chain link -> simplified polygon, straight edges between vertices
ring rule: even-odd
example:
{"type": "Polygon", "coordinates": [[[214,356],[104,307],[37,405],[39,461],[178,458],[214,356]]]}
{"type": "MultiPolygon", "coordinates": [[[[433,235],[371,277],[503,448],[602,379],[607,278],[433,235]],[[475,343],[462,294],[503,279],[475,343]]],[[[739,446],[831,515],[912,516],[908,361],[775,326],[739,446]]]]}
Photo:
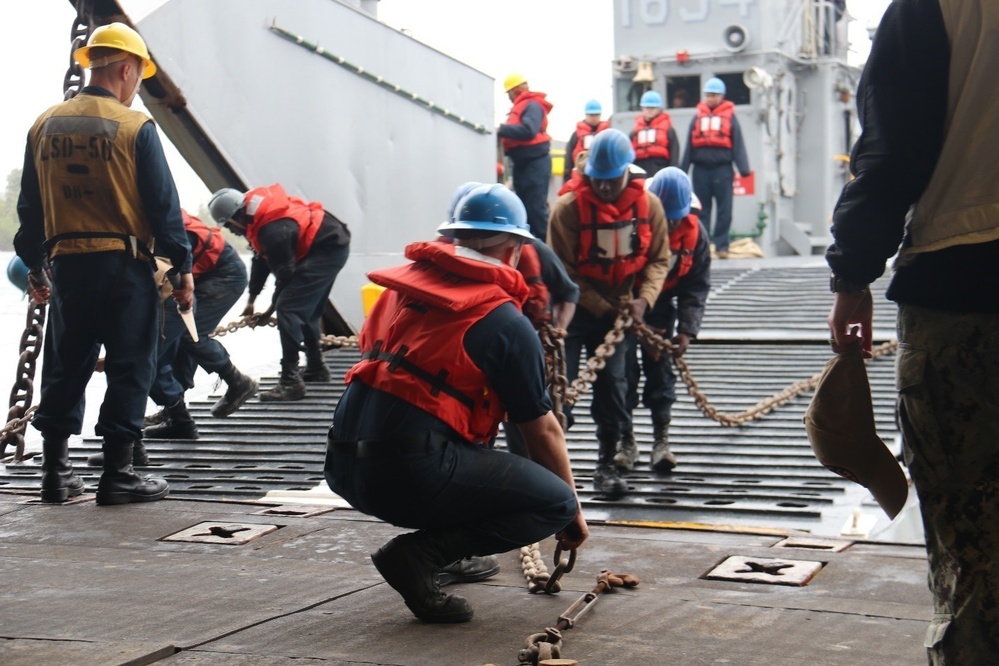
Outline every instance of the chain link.
{"type": "Polygon", "coordinates": [[[37,360],[41,352],[46,312],[46,306],[38,304],[31,300],[27,309],[26,324],[20,340],[20,355],[18,361],[17,375],[10,394],[8,420],[0,431],[0,459],[3,459],[8,445],[13,445],[14,451],[13,462],[24,461],[24,433],[27,425],[33,417],[36,407],[31,405],[33,399],[34,381],[37,360]]]}
{"type": "Polygon", "coordinates": [[[213,332],[208,335],[209,338],[221,337],[234,332],[242,328],[273,327],[277,327],[277,319],[272,317],[263,318],[260,313],[255,313],[250,315],[246,315],[237,320],[225,325],[217,327],[213,332]]]}
{"type": "MultiPolygon", "coordinates": [[[[700,388],[685,359],[672,357],[674,348],[673,344],[656,333],[646,325],[640,324],[635,327],[635,333],[643,344],[671,357],[681,378],[686,384],[688,393],[693,399],[696,405],[706,417],[726,427],[738,426],[760,418],[774,409],[785,404],[803,393],[814,390],[823,372],[817,373],[805,380],[795,382],[781,391],[760,401],[756,405],[736,414],[721,413],[713,406],[700,388]]],[[[882,344],[872,350],[872,359],[895,352],[898,347],[898,340],[892,340],[882,344]]]]}
{"type": "MultiPolygon", "coordinates": [[[[671,358],[696,405],[706,417],[726,427],[734,427],[759,418],[803,393],[814,390],[822,372],[797,382],[738,414],[719,413],[700,388],[685,359],[673,357],[674,344],[643,323],[635,323],[627,312],[621,311],[612,328],[571,384],[567,381],[564,341],[553,326],[546,324],[538,331],[545,354],[546,382],[553,404],[553,411],[564,431],[567,426],[564,408],[575,404],[581,395],[589,390],[601,370],[629,331],[633,331],[642,343],[646,353],[666,354],[671,358]]],[[[29,310],[29,326],[22,337],[20,365],[22,372],[11,393],[11,410],[8,415],[8,422],[0,431],[0,459],[8,442],[14,440],[16,447],[15,461],[23,458],[23,432],[36,407],[24,410],[23,404],[30,404],[33,386],[34,362],[40,352],[40,343],[29,360],[25,358],[25,349],[30,346],[31,335],[41,340],[40,328],[44,320],[44,306],[33,306],[42,310],[37,332],[31,325],[31,310],[29,310]],[[16,396],[23,401],[15,411],[16,396]]],[[[255,313],[215,329],[208,337],[221,337],[244,328],[277,327],[276,318],[255,313]]],[[[358,347],[358,336],[323,335],[319,341],[322,349],[358,347]]],[[[874,348],[871,358],[893,353],[899,347],[896,339],[874,348]]],[[[549,580],[545,569],[545,583],[549,580]]]]}
{"type": "Polygon", "coordinates": [[[559,330],[550,324],[544,324],[539,332],[545,356],[545,378],[547,387],[553,403],[553,410],[563,431],[567,430],[568,425],[564,411],[564,401],[568,391],[568,384],[566,376],[565,348],[559,330]]]}
{"type": "MultiPolygon", "coordinates": [[[[566,378],[564,341],[557,338],[551,326],[542,329],[540,333],[546,361],[546,378],[553,405],[553,410],[564,430],[567,426],[563,407],[574,405],[582,393],[588,391],[596,377],[623,338],[626,332],[633,331],[643,345],[643,353],[664,354],[670,357],[695,404],[706,417],[726,427],[734,427],[759,418],[803,393],[814,390],[822,373],[820,372],[805,380],[796,382],[783,390],[761,401],[752,407],[737,414],[720,413],[700,388],[685,359],[673,357],[674,344],[644,323],[634,323],[627,312],[622,311],[592,358],[587,360],[586,367],[580,370],[579,375],[570,385],[566,378]]],[[[897,339],[883,343],[872,350],[872,359],[896,352],[898,345],[897,339]]]]}
{"type": "Polygon", "coordinates": [[[358,336],[346,336],[324,335],[319,340],[321,348],[325,350],[334,348],[353,347],[358,347],[358,336]]]}
{"type": "MultiPolygon", "coordinates": [[[[37,408],[31,405],[33,394],[36,361],[41,351],[46,310],[46,306],[29,301],[26,326],[21,338],[18,365],[18,375],[11,391],[7,423],[0,430],[0,460],[7,461],[5,454],[8,445],[13,444],[15,452],[12,459],[15,463],[24,460],[24,433],[37,408]]],[[[92,28],[92,22],[88,10],[89,0],[76,0],[75,5],[77,14],[71,29],[71,45],[69,55],[69,66],[63,80],[64,99],[68,100],[76,96],[83,87],[84,71],[72,55],[77,49],[85,45],[92,28]]]]}
{"type": "MultiPolygon", "coordinates": [[[[553,593],[546,589],[551,577],[541,555],[539,543],[536,542],[528,546],[521,547],[520,551],[522,571],[530,594],[535,594],[543,592],[553,593]]],[[[561,586],[557,580],[553,592],[561,591],[561,586]]]]}
{"type": "Polygon", "coordinates": [[[84,77],[83,67],[72,57],[75,50],[86,45],[87,40],[92,30],[92,20],[87,9],[89,4],[88,0],[76,0],[75,4],[77,12],[70,34],[71,46],[69,59],[70,63],[65,75],[63,83],[64,100],[68,100],[76,96],[83,87],[84,77]]]}
{"type": "MultiPolygon", "coordinates": [[[[224,336],[244,328],[277,327],[277,319],[269,314],[266,318],[260,313],[250,314],[246,315],[237,320],[225,325],[217,327],[208,337],[212,338],[224,336]]],[[[319,341],[321,348],[327,349],[358,346],[358,339],[357,335],[349,336],[322,335],[319,341]]]]}
{"type": "Polygon", "coordinates": [[[563,632],[574,627],[580,618],[591,609],[600,594],[620,587],[633,588],[639,586],[639,578],[628,574],[615,574],[604,568],[597,577],[597,585],[589,592],[580,597],[563,613],[559,616],[557,624],[553,627],[547,627],[545,631],[532,634],[525,640],[525,647],[518,652],[518,663],[536,665],[548,659],[561,659],[563,632]]]}
{"type": "Polygon", "coordinates": [[[627,330],[633,326],[633,320],[628,312],[621,312],[616,319],[612,328],[605,334],[604,341],[596,349],[593,357],[587,360],[585,367],[580,369],[577,377],[569,386],[564,400],[567,405],[574,405],[581,394],[586,392],[596,380],[597,373],[605,368],[607,359],[613,355],[617,346],[624,340],[627,330]]]}

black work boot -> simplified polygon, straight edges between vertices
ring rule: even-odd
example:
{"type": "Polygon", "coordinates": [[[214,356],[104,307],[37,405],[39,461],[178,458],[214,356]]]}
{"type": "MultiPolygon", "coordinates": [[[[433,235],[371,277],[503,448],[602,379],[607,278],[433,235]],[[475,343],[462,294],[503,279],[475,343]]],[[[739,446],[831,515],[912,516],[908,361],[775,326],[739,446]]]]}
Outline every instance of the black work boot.
{"type": "Polygon", "coordinates": [[[639,457],[639,450],[633,433],[630,429],[622,433],[621,441],[613,460],[616,467],[622,471],[632,471],[639,457]]]}
{"type": "Polygon", "coordinates": [[[451,584],[476,582],[487,579],[499,573],[500,569],[499,559],[492,555],[487,556],[473,556],[461,559],[442,568],[438,577],[438,582],[441,587],[451,584]]]}
{"type": "Polygon", "coordinates": [[[103,471],[98,484],[96,499],[97,505],[113,505],[160,500],[167,496],[169,488],[166,480],[150,477],[143,477],[135,473],[132,464],[133,442],[108,442],[106,439],[103,445],[104,461],[103,471]]]}
{"type": "Polygon", "coordinates": [[[234,412],[257,393],[259,386],[257,381],[241,372],[232,365],[231,369],[219,375],[227,385],[226,393],[211,407],[212,416],[219,418],[226,417],[234,412]]]}
{"type": "Polygon", "coordinates": [[[153,414],[145,416],[144,415],[142,427],[144,428],[164,423],[168,417],[167,408],[164,407],[153,414]]]}
{"type": "MultiPolygon", "coordinates": [[[[134,467],[147,466],[150,462],[143,441],[140,439],[133,443],[132,456],[132,463],[134,467]]],[[[102,452],[89,456],[87,462],[88,466],[97,467],[103,467],[104,463],[104,453],[102,452]]]]}
{"type": "Polygon", "coordinates": [[[40,498],[43,503],[64,503],[68,498],[82,494],[84,490],[84,482],[75,473],[69,460],[68,445],[68,437],[43,437],[43,456],[41,469],[42,473],[40,498]]]}
{"type": "Polygon", "coordinates": [[[175,405],[166,408],[167,418],[165,422],[145,429],[142,433],[144,437],[152,439],[176,439],[195,440],[199,438],[198,429],[182,397],[175,405]]]}
{"type": "Polygon", "coordinates": [[[654,424],[654,444],[651,456],[651,465],[654,471],[661,473],[667,473],[676,467],[677,463],[677,457],[670,451],[668,439],[668,431],[669,421],[663,422],[657,420],[654,424]]]}
{"type": "Polygon", "coordinates": [[[304,382],[309,383],[327,383],[331,381],[331,372],[321,352],[312,352],[306,351],[307,362],[305,368],[301,373],[301,377],[304,382]]]}
{"type": "Polygon", "coordinates": [[[305,397],[307,391],[299,370],[297,358],[293,362],[287,363],[282,360],[282,370],[279,382],[274,388],[261,392],[258,399],[262,402],[291,401],[299,400],[305,397]]]}
{"type": "Polygon", "coordinates": [[[425,530],[401,535],[393,539],[371,555],[373,563],[386,582],[402,596],[407,606],[418,619],[430,623],[457,623],[470,621],[474,611],[465,599],[456,595],[447,595],[441,591],[438,576],[443,565],[453,562],[462,555],[462,539],[452,533],[430,533],[425,530]]]}
{"type": "Polygon", "coordinates": [[[599,440],[598,462],[593,477],[594,490],[608,499],[617,499],[623,496],[627,491],[627,486],[624,480],[620,477],[620,473],[614,463],[614,458],[616,446],[616,438],[612,439],[603,438],[599,440]]]}

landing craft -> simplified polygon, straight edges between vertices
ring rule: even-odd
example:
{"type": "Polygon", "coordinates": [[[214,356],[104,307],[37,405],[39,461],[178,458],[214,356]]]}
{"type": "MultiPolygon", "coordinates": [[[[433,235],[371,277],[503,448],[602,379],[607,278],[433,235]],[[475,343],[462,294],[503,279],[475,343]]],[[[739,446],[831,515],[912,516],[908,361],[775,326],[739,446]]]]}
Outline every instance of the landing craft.
{"type": "MultiPolygon", "coordinates": [[[[513,663],[526,632],[549,626],[604,566],[640,575],[642,588],[609,596],[566,636],[562,655],[584,664],[918,664],[929,605],[923,547],[867,542],[871,504],[860,488],[819,467],[803,442],[800,400],[775,411],[766,421],[737,430],[710,424],[685,396],[677,404],[675,430],[682,468],[668,479],[636,474],[633,502],[613,506],[580,491],[594,530],[559,600],[526,593],[516,552],[504,553],[499,577],[461,590],[476,602],[476,619],[462,628],[431,628],[415,623],[392,590],[375,577],[365,555],[399,530],[351,511],[312,506],[322,482],[322,443],[340,385],[329,384],[304,403],[265,406],[254,401],[221,423],[207,416],[207,403],[193,406],[206,421],[199,442],[149,442],[156,466],[177,491],[171,501],[107,511],[87,500],[64,507],[36,507],[37,471],[26,465],[0,468],[4,584],[0,663],[287,662],[429,664],[513,663]],[[842,517],[856,505],[863,513],[841,533],[842,517]],[[810,530],[840,539],[811,539],[810,530]],[[292,482],[314,490],[286,491],[292,482]]],[[[427,236],[420,220],[437,219],[454,183],[494,176],[492,125],[493,80],[372,20],[374,2],[244,0],[172,1],[138,24],[162,72],[142,89],[146,105],[210,189],[281,181],[293,191],[321,201],[354,226],[354,254],[332,296],[348,329],[358,321],[364,271],[398,261],[403,243],[427,236]],[[420,169],[430,137],[454,147],[432,177],[420,169]],[[297,80],[261,80],[261,73],[292,68],[297,80]]],[[[752,234],[769,254],[813,254],[843,173],[835,143],[852,135],[849,103],[827,102],[828,85],[855,75],[833,54],[815,53],[813,3],[781,2],[783,14],[749,0],[618,0],[615,124],[629,130],[636,92],[698,89],[706,76],[742,76],[749,99],[738,104],[758,180],[736,206],[735,231],[752,234]],[[779,22],[804,45],[756,46],[756,37],[779,22]],[[809,239],[798,249],[781,230],[785,219],[809,239]],[[740,50],[717,48],[718,17],[727,43],[740,50]],[[820,177],[796,162],[815,159],[820,177]],[[844,110],[842,132],[833,119],[844,110]]],[[[729,262],[718,265],[702,342],[689,352],[718,407],[734,412],[818,368],[830,354],[823,344],[828,275],[819,256],[775,265],[729,262]]],[[[892,433],[890,365],[872,363],[879,433],[892,433]]],[[[583,406],[571,442],[574,472],[582,487],[593,467],[583,406]]],[[[95,446],[93,439],[73,449],[74,464],[92,487],[97,475],[82,463],[95,446]]],[[[118,3],[94,1],[90,7],[101,17],[124,14],[118,3]]],[[[356,355],[329,352],[340,374],[356,355]]],[[[691,111],[670,107],[681,127],[691,111]]],[[[875,319],[883,326],[892,316],[880,308],[875,319]]]]}
{"type": "MultiPolygon", "coordinates": [[[[837,5],[813,0],[778,3],[783,10],[751,2],[701,2],[698,10],[663,2],[622,0],[615,5],[615,125],[630,129],[641,94],[652,89],[667,99],[678,127],[688,123],[693,110],[672,100],[693,99],[708,76],[725,77],[747,134],[755,181],[737,200],[734,228],[774,255],[791,253],[798,232],[808,240],[799,257],[773,257],[770,264],[724,261],[712,267],[712,293],[698,344],[689,351],[713,406],[681,397],[669,435],[686,457],[677,474],[663,480],[642,467],[629,477],[629,493],[623,500],[607,501],[589,489],[595,450],[581,402],[578,426],[567,434],[583,501],[603,517],[653,521],[665,514],[684,520],[747,525],[782,524],[837,535],[860,503],[874,506],[864,488],[832,477],[812,456],[802,425],[803,397],[746,430],[717,427],[709,412],[738,413],[818,371],[829,355],[825,317],[829,307],[828,271],[817,252],[826,241],[826,219],[839,186],[849,177],[836,146],[855,135],[853,111],[845,97],[832,95],[850,84],[857,71],[845,64],[845,18],[822,12],[837,5]]],[[[331,293],[327,333],[351,333],[360,325],[366,272],[399,262],[405,243],[427,237],[426,220],[438,220],[456,182],[494,177],[493,79],[375,20],[372,2],[237,0],[196,3],[172,0],[138,23],[159,68],[142,88],[143,102],[209,189],[281,182],[288,190],[321,202],[353,228],[352,255],[331,293]],[[435,159],[440,145],[448,145],[447,159],[435,159]],[[288,71],[295,77],[262,75],[288,71]]],[[[322,482],[307,465],[299,478],[260,485],[225,481],[209,470],[210,484],[186,472],[178,492],[258,496],[270,487],[322,482]]],[[[890,363],[871,365],[881,434],[897,453],[900,446],[892,415],[890,363]]],[[[125,15],[117,1],[81,2],[76,35],[85,40],[88,26],[125,15]]],[[[879,297],[875,341],[892,339],[894,311],[879,297]]],[[[885,517],[864,507],[864,535],[887,534],[885,517]]],[[[648,415],[638,408],[636,437],[648,447],[648,415]]],[[[216,428],[228,446],[238,440],[234,418],[216,428]]],[[[352,361],[348,353],[337,355],[340,376],[352,361]]],[[[168,453],[183,464],[186,456],[172,445],[168,453]]],[[[273,412],[267,423],[284,418],[273,412]]]]}

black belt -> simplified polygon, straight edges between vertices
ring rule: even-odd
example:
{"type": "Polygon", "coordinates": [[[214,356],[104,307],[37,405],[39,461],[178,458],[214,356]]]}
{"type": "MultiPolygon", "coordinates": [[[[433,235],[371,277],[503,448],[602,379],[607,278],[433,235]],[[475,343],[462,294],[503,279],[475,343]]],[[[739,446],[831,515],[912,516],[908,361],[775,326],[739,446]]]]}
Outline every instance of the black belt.
{"type": "Polygon", "coordinates": [[[366,439],[355,442],[331,442],[330,446],[335,447],[340,453],[353,455],[355,459],[359,459],[408,455],[412,454],[431,453],[448,440],[443,434],[433,432],[415,436],[386,439],[366,439]]]}

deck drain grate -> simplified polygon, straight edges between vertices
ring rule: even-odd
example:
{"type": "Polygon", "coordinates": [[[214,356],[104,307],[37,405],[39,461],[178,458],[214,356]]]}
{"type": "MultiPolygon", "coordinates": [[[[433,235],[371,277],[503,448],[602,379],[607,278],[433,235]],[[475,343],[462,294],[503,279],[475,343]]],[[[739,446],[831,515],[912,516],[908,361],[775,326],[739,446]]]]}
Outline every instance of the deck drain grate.
{"type": "Polygon", "coordinates": [[[705,579],[749,583],[795,586],[801,587],[807,584],[824,566],[823,562],[731,556],[703,576],[705,579]]]}
{"type": "Polygon", "coordinates": [[[278,525],[225,523],[215,522],[202,522],[179,532],[162,538],[161,541],[166,541],[219,544],[230,545],[242,545],[279,529],[278,525]]]}

